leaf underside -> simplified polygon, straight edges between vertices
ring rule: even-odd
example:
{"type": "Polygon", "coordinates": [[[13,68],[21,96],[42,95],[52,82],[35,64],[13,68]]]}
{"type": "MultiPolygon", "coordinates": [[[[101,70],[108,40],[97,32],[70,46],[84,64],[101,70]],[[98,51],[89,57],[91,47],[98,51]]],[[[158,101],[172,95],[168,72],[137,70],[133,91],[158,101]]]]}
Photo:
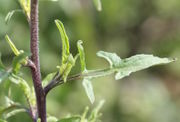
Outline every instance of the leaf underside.
{"type": "Polygon", "coordinates": [[[97,56],[104,58],[109,62],[110,66],[109,70],[105,71],[105,73],[109,72],[109,74],[115,73],[115,79],[118,80],[123,78],[124,77],[128,76],[132,73],[138,71],[151,67],[157,65],[166,64],[175,61],[175,59],[165,58],[161,58],[151,55],[144,54],[140,54],[133,56],[130,57],[125,59],[122,59],[119,57],[114,53],[110,53],[102,51],[99,51],[97,54],[97,56]]]}

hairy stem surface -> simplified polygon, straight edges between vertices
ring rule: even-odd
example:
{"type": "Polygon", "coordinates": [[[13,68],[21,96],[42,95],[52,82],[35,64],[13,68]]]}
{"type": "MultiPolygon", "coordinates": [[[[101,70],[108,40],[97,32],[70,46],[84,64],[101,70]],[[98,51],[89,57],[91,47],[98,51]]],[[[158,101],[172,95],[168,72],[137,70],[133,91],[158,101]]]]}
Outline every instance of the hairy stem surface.
{"type": "Polygon", "coordinates": [[[36,68],[31,68],[33,82],[35,90],[36,96],[37,106],[38,116],[41,120],[41,122],[46,122],[46,100],[44,91],[42,86],[41,79],[40,67],[39,56],[39,47],[38,43],[39,39],[38,32],[39,29],[38,24],[38,0],[31,0],[31,13],[30,22],[31,40],[31,44],[30,44],[32,56],[31,57],[32,62],[35,64],[36,68]]]}

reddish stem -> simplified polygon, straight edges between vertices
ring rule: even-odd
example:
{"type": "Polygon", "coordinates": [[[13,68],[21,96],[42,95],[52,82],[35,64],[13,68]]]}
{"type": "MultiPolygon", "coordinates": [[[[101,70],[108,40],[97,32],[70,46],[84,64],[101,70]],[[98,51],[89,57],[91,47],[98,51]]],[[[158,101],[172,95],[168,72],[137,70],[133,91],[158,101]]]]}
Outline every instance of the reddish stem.
{"type": "Polygon", "coordinates": [[[31,59],[34,64],[35,64],[36,68],[31,68],[33,82],[35,90],[36,96],[37,106],[38,116],[41,120],[41,122],[46,122],[46,100],[44,90],[42,86],[41,79],[40,67],[39,56],[39,47],[38,43],[39,39],[38,33],[39,29],[38,24],[38,0],[31,0],[31,13],[30,22],[31,40],[31,52],[32,54],[31,59]]]}

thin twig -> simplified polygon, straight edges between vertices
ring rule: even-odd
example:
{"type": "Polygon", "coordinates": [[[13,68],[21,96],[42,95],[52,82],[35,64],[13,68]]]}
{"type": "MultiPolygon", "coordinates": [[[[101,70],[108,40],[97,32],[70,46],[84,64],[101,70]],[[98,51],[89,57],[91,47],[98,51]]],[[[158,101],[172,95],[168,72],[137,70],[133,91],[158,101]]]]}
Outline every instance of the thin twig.
{"type": "Polygon", "coordinates": [[[27,59],[27,64],[23,66],[28,67],[29,67],[35,70],[37,70],[36,67],[36,65],[29,59],[27,59]]]}

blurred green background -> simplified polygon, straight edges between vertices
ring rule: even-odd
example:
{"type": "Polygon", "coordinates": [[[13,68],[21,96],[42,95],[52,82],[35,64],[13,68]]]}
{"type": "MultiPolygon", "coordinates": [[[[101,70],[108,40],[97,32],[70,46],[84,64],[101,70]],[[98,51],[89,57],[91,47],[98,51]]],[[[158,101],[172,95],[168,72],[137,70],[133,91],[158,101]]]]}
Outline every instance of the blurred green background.
{"type": "MultiPolygon", "coordinates": [[[[40,28],[40,54],[42,77],[44,77],[51,72],[56,71],[56,65],[60,64],[61,59],[61,41],[59,33],[55,25],[54,20],[59,18],[64,24],[67,32],[70,39],[71,51],[74,55],[77,53],[76,42],[80,39],[84,41],[87,65],[88,69],[95,69],[108,67],[107,62],[97,57],[96,52],[100,50],[115,52],[122,58],[126,58],[135,54],[143,53],[152,54],[162,57],[180,57],[180,0],[102,0],[103,11],[98,13],[93,5],[92,0],[59,0],[56,2],[51,2],[47,0],[42,0],[39,2],[40,28]]],[[[109,76],[93,80],[96,99],[96,103],[102,99],[106,99],[106,103],[101,111],[103,114],[101,118],[103,122],[180,122],[180,74],[180,60],[165,66],[158,66],[132,74],[132,75],[119,81],[115,81],[113,76],[109,76]]],[[[2,59],[7,67],[11,67],[11,63],[14,55],[6,42],[4,38],[5,34],[9,35],[18,48],[29,52],[30,37],[28,24],[24,15],[20,12],[15,14],[7,25],[4,20],[8,12],[14,9],[21,9],[14,0],[0,0],[0,51],[2,54],[2,59]]],[[[91,105],[85,93],[80,81],[68,83],[56,88],[48,94],[47,103],[48,113],[61,118],[69,114],[75,114],[82,113],[86,106],[95,107],[91,105]]],[[[26,104],[24,96],[16,86],[12,86],[12,99],[26,104]]],[[[25,114],[19,114],[10,118],[9,122],[29,122],[32,120],[25,114]]],[[[32,85],[29,69],[25,68],[21,71],[26,73],[24,78],[32,85]]],[[[3,95],[6,94],[2,87],[0,90],[0,104],[3,105],[3,95]]],[[[79,62],[70,74],[80,73],[79,62]]]]}

